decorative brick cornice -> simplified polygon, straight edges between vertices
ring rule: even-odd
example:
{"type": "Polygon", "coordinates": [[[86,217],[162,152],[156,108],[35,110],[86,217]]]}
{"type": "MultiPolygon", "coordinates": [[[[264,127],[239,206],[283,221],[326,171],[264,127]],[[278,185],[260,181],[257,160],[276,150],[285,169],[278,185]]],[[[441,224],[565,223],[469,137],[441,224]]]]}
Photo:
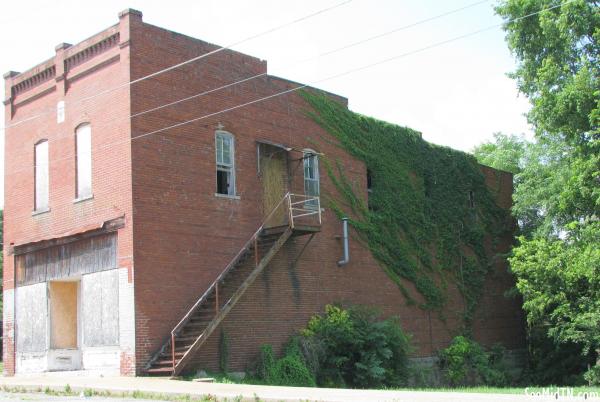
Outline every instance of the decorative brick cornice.
{"type": "Polygon", "coordinates": [[[65,70],[67,72],[76,66],[81,64],[94,57],[112,48],[117,46],[119,43],[119,32],[107,37],[100,41],[76,53],[65,59],[65,70]]]}
{"type": "Polygon", "coordinates": [[[19,82],[13,86],[13,94],[16,95],[34,87],[51,79],[55,77],[56,69],[54,65],[51,66],[28,78],[24,80],[19,82]]]}

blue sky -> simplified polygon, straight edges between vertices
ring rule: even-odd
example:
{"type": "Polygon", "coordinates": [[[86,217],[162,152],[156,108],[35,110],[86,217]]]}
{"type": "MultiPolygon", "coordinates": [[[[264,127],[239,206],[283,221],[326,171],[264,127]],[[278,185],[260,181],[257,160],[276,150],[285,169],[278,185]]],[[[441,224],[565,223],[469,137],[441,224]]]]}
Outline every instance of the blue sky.
{"type": "MultiPolygon", "coordinates": [[[[489,31],[392,61],[363,71],[320,83],[316,86],[347,97],[352,110],[422,131],[426,140],[468,151],[474,146],[491,138],[494,132],[531,134],[524,115],[529,108],[527,100],[517,94],[515,83],[505,75],[516,67],[506,45],[502,30],[497,28],[489,31]]],[[[342,72],[415,50],[501,22],[493,12],[494,0],[467,9],[325,57],[318,55],[374,35],[477,2],[476,0],[354,0],[347,4],[299,23],[234,47],[237,50],[268,60],[269,73],[300,82],[312,83],[342,72]]],[[[55,45],[62,42],[76,43],[116,23],[118,11],[130,7],[142,11],[146,22],[224,46],[335,4],[342,0],[292,2],[269,0],[240,1],[226,0],[186,1],[123,0],[84,1],[31,1],[12,2],[0,18],[0,69],[3,73],[10,70],[23,71],[53,55],[55,45]]]]}

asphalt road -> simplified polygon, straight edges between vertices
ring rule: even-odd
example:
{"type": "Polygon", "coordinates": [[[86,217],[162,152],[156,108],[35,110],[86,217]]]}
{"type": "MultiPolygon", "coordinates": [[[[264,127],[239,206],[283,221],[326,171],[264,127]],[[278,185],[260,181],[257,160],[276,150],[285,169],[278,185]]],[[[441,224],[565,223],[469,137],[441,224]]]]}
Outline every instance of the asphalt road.
{"type": "Polygon", "coordinates": [[[125,402],[162,402],[156,399],[150,400],[134,398],[114,398],[98,397],[72,396],[59,396],[49,395],[42,393],[21,393],[0,391],[0,401],[13,401],[11,402],[20,401],[45,402],[125,402]]]}

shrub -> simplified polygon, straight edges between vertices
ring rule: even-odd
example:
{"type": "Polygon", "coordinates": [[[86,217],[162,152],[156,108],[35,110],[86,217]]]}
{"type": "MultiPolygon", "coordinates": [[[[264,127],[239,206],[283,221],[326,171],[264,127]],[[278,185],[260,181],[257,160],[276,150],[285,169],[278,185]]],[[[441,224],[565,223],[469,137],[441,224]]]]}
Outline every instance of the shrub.
{"type": "Polygon", "coordinates": [[[302,335],[304,348],[301,348],[305,361],[310,360],[319,385],[326,386],[369,388],[388,386],[399,386],[406,383],[408,376],[408,366],[409,338],[401,329],[398,318],[379,320],[379,313],[371,308],[360,306],[344,309],[338,306],[328,305],[324,314],[312,317],[302,335]]]}
{"type": "Polygon", "coordinates": [[[256,370],[256,376],[267,384],[272,385],[303,386],[313,387],[316,386],[314,377],[306,365],[297,340],[292,339],[288,344],[282,358],[275,360],[271,345],[263,345],[260,352],[256,370]]]}
{"type": "Polygon", "coordinates": [[[509,385],[509,378],[507,372],[503,365],[504,348],[496,345],[491,352],[487,352],[476,342],[464,336],[456,336],[449,347],[439,352],[439,364],[444,376],[451,386],[471,386],[478,385],[501,386],[509,385]]]}
{"type": "Polygon", "coordinates": [[[593,354],[585,355],[582,345],[576,344],[572,342],[558,343],[551,338],[547,336],[546,329],[538,327],[531,327],[528,332],[528,364],[523,377],[524,383],[540,385],[540,386],[556,384],[560,384],[564,386],[576,386],[585,384],[584,374],[589,365],[593,365],[595,361],[593,354]]]}
{"type": "Polygon", "coordinates": [[[271,375],[275,362],[271,345],[266,344],[261,346],[259,355],[256,367],[256,374],[259,379],[263,380],[268,383],[271,379],[271,375]]]}
{"type": "Polygon", "coordinates": [[[596,364],[596,365],[592,367],[584,374],[584,379],[589,382],[588,383],[590,386],[595,385],[600,385],[600,364],[596,364]]]}

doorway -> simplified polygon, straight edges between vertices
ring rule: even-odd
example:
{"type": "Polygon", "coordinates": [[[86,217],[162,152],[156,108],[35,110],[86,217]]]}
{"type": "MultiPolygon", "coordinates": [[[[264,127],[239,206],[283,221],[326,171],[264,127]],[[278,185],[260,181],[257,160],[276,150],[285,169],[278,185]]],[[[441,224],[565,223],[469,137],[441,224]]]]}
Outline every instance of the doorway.
{"type": "MultiPolygon", "coordinates": [[[[269,144],[259,143],[259,163],[261,180],[263,189],[263,216],[266,218],[278,205],[288,190],[288,154],[285,149],[269,144]]],[[[287,224],[287,209],[283,206],[276,210],[266,223],[265,227],[281,226],[287,224]]]]}
{"type": "Polygon", "coordinates": [[[48,284],[49,288],[50,310],[50,337],[49,370],[59,371],[62,370],[77,370],[81,368],[81,355],[79,347],[79,281],[50,281],[48,284]]]}

